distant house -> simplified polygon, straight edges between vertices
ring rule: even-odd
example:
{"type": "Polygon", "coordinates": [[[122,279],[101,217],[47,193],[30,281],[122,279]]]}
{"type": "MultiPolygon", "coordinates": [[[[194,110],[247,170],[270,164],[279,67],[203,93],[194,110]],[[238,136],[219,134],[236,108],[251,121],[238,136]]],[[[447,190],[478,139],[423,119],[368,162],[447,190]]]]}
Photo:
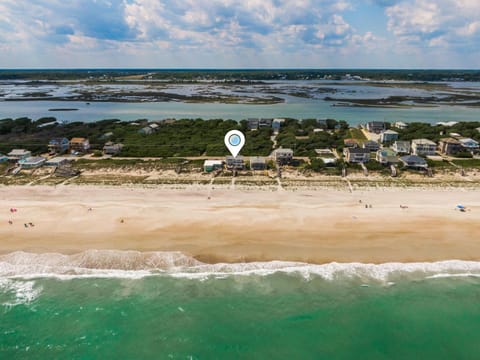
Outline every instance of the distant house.
{"type": "Polygon", "coordinates": [[[317,119],[317,126],[320,128],[325,130],[328,129],[328,124],[327,119],[317,119]]]}
{"type": "Polygon", "coordinates": [[[421,157],[414,155],[408,155],[400,158],[400,160],[404,165],[404,166],[415,169],[426,169],[428,166],[426,160],[421,157]]]}
{"type": "Polygon", "coordinates": [[[258,122],[258,127],[261,128],[270,128],[272,126],[273,120],[274,119],[268,118],[260,118],[258,122]]]}
{"type": "Polygon", "coordinates": [[[88,139],[84,138],[72,138],[70,141],[70,151],[85,153],[90,149],[90,144],[88,139]]]}
{"type": "Polygon", "coordinates": [[[395,122],[393,125],[393,127],[398,129],[403,130],[407,128],[408,126],[409,125],[403,122],[395,122]]]}
{"type": "Polygon", "coordinates": [[[250,169],[253,170],[263,170],[267,169],[267,165],[266,158],[264,157],[251,157],[250,160],[250,169]]]}
{"type": "Polygon", "coordinates": [[[409,154],[411,150],[411,145],[409,141],[402,141],[396,140],[392,146],[393,151],[394,151],[399,154],[409,154]]]}
{"type": "Polygon", "coordinates": [[[462,151],[463,150],[462,143],[456,139],[452,138],[443,138],[439,140],[439,142],[438,149],[440,153],[447,155],[452,155],[462,151]]]}
{"type": "Polygon", "coordinates": [[[476,131],[480,132],[480,127],[475,129],[478,130],[476,131]]]}
{"type": "Polygon", "coordinates": [[[29,157],[25,159],[19,160],[18,164],[22,166],[21,167],[26,169],[37,168],[41,166],[46,162],[46,158],[39,156],[37,157],[29,157]]]}
{"type": "Polygon", "coordinates": [[[317,156],[320,159],[327,165],[333,165],[337,162],[337,158],[336,158],[334,153],[329,149],[315,149],[317,156]]]}
{"type": "Polygon", "coordinates": [[[9,160],[13,161],[17,161],[25,159],[29,157],[31,157],[31,152],[27,150],[23,149],[13,149],[12,151],[7,154],[9,158],[9,160]]]}
{"type": "Polygon", "coordinates": [[[279,148],[274,151],[274,159],[277,163],[282,165],[287,164],[291,162],[293,158],[293,150],[288,148],[279,148]]]}
{"type": "Polygon", "coordinates": [[[1,154],[0,155],[0,163],[3,162],[5,162],[9,160],[8,156],[1,154]]]}
{"type": "Polygon", "coordinates": [[[48,145],[49,152],[52,154],[62,154],[68,151],[70,144],[69,140],[67,138],[63,137],[64,138],[55,138],[51,140],[50,141],[48,145]]]}
{"type": "Polygon", "coordinates": [[[247,126],[249,130],[257,130],[259,127],[259,120],[255,118],[251,118],[247,119],[247,126]]]}
{"type": "Polygon", "coordinates": [[[389,165],[398,163],[399,161],[398,157],[396,155],[395,151],[389,148],[382,148],[384,149],[379,149],[376,154],[376,160],[380,163],[384,165],[389,165]]]}
{"type": "Polygon", "coordinates": [[[69,163],[73,160],[72,159],[67,157],[55,157],[45,161],[44,165],[47,166],[52,166],[57,167],[68,164],[69,163]]]}
{"type": "Polygon", "coordinates": [[[455,121],[451,121],[449,122],[437,122],[436,125],[444,126],[447,127],[451,127],[459,123],[455,121]]]}
{"type": "Polygon", "coordinates": [[[275,118],[272,122],[272,127],[274,131],[274,132],[278,133],[282,125],[285,121],[285,119],[277,118],[275,118]]]}
{"type": "Polygon", "coordinates": [[[371,152],[375,152],[379,150],[380,149],[380,145],[378,142],[371,140],[367,141],[366,141],[362,144],[362,148],[369,150],[371,152]]]}
{"type": "Polygon", "coordinates": [[[100,139],[107,139],[113,136],[115,134],[112,132],[108,132],[100,136],[100,139]]]}
{"type": "Polygon", "coordinates": [[[435,155],[436,151],[436,145],[434,142],[427,139],[414,139],[416,140],[412,140],[411,150],[413,155],[424,156],[426,156],[435,155]]]}
{"type": "Polygon", "coordinates": [[[155,131],[157,131],[159,129],[159,125],[156,123],[150,123],[152,124],[147,125],[155,131]]]}
{"type": "Polygon", "coordinates": [[[234,156],[227,156],[226,159],[226,163],[227,169],[232,170],[243,170],[245,167],[244,157],[242,156],[232,157],[234,156]]]}
{"type": "Polygon", "coordinates": [[[397,140],[399,135],[398,132],[391,130],[387,130],[383,132],[382,132],[380,137],[380,141],[383,143],[389,142],[397,140]]]}
{"type": "Polygon", "coordinates": [[[345,139],[344,140],[344,146],[347,147],[358,147],[359,145],[359,144],[358,140],[351,138],[347,138],[345,139]]]}
{"type": "Polygon", "coordinates": [[[372,133],[380,134],[382,132],[386,130],[386,124],[385,122],[371,121],[373,122],[368,122],[365,127],[367,131],[371,132],[372,133]]]}
{"type": "Polygon", "coordinates": [[[148,126],[142,128],[137,132],[143,135],[149,135],[154,133],[154,129],[152,127],[148,126]]]}
{"type": "Polygon", "coordinates": [[[344,150],[344,154],[346,162],[351,163],[365,163],[369,161],[370,159],[370,151],[366,149],[355,147],[357,148],[345,148],[344,150]]]}
{"type": "Polygon", "coordinates": [[[204,172],[211,172],[220,169],[224,168],[223,167],[224,162],[221,160],[205,160],[204,163],[204,172]]]}
{"type": "Polygon", "coordinates": [[[109,155],[118,155],[122,150],[124,146],[123,144],[119,143],[108,142],[104,145],[103,150],[104,154],[109,155]]]}
{"type": "Polygon", "coordinates": [[[479,149],[479,142],[476,141],[470,138],[462,138],[458,139],[462,146],[464,148],[469,151],[475,151],[479,149]]]}
{"type": "Polygon", "coordinates": [[[171,125],[175,123],[176,121],[176,119],[172,118],[168,118],[163,120],[162,119],[162,123],[167,125],[171,125]]]}

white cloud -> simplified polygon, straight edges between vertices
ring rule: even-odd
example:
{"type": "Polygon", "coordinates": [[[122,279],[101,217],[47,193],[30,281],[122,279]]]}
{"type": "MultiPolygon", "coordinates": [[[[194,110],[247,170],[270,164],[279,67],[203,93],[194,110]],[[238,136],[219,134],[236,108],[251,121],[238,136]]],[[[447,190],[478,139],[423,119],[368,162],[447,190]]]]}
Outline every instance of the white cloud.
{"type": "Polygon", "coordinates": [[[477,42],[480,28],[478,18],[478,14],[480,14],[480,1],[476,0],[403,0],[386,6],[386,14],[388,17],[388,28],[400,41],[404,41],[421,45],[434,46],[455,46],[459,43],[463,44],[477,42]]]}

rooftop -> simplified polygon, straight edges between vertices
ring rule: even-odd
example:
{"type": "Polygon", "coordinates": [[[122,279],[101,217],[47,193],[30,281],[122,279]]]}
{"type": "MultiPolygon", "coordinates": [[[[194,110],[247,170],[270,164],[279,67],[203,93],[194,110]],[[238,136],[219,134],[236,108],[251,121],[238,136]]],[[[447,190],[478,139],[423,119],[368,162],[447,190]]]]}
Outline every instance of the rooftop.
{"type": "Polygon", "coordinates": [[[433,141],[426,139],[422,138],[424,139],[416,139],[412,140],[412,144],[423,145],[437,145],[433,141]]]}

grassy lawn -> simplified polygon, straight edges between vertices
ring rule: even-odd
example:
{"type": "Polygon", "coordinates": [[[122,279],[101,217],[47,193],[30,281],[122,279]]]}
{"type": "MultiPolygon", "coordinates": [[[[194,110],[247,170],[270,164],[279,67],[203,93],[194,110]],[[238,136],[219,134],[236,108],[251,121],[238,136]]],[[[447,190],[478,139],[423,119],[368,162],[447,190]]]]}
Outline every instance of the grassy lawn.
{"type": "Polygon", "coordinates": [[[453,160],[452,162],[457,165],[468,168],[480,168],[480,159],[467,159],[465,160],[453,160]]]}
{"type": "Polygon", "coordinates": [[[367,140],[366,136],[364,134],[360,129],[356,128],[350,128],[348,134],[348,138],[352,138],[357,140],[361,142],[363,142],[367,140]]]}

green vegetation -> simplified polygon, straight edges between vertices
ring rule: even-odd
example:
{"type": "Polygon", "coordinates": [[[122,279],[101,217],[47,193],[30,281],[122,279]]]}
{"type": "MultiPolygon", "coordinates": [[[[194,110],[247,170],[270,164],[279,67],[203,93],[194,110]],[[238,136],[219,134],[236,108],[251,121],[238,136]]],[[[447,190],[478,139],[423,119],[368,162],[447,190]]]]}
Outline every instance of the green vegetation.
{"type": "Polygon", "coordinates": [[[407,128],[402,130],[395,129],[399,134],[399,139],[402,140],[410,141],[414,139],[425,138],[437,142],[442,138],[448,137],[450,133],[458,133],[465,137],[470,137],[480,142],[480,133],[475,129],[480,127],[480,122],[461,122],[451,127],[448,127],[440,125],[433,125],[425,123],[409,123],[407,128]]]}
{"type": "Polygon", "coordinates": [[[363,132],[360,129],[356,128],[350,128],[348,132],[347,138],[352,138],[357,140],[361,143],[367,140],[367,138],[363,132]]]}
{"type": "Polygon", "coordinates": [[[343,139],[346,135],[348,131],[348,124],[343,121],[327,120],[327,128],[320,132],[314,132],[314,129],[320,128],[316,120],[310,119],[299,121],[292,119],[287,119],[285,123],[281,128],[280,132],[277,138],[278,145],[284,148],[292,148],[296,156],[316,157],[315,149],[324,148],[343,148],[343,139]]]}
{"type": "Polygon", "coordinates": [[[264,70],[260,69],[254,70],[197,70],[187,69],[183,70],[149,69],[78,69],[76,70],[0,70],[0,79],[5,80],[53,80],[51,81],[86,79],[92,81],[107,81],[111,82],[125,79],[132,80],[163,80],[191,82],[205,80],[224,80],[233,82],[239,81],[280,80],[313,80],[327,77],[334,80],[341,80],[345,75],[350,74],[373,80],[406,80],[423,82],[428,81],[458,80],[463,81],[480,81],[480,71],[476,70],[417,70],[405,69],[399,70],[379,69],[286,69],[264,70]]]}

